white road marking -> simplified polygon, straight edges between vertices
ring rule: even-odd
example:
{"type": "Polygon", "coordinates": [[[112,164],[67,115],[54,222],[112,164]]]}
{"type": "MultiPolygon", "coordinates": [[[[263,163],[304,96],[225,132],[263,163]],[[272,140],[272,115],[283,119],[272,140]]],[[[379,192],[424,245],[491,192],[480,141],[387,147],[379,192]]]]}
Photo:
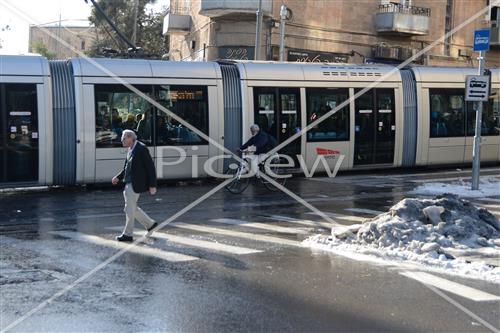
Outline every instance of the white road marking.
{"type": "MultiPolygon", "coordinates": [[[[163,232],[157,231],[153,233],[149,237],[162,239],[167,240],[171,242],[189,246],[211,250],[221,252],[239,255],[257,253],[264,252],[261,250],[254,249],[243,247],[235,246],[223,244],[216,241],[209,241],[197,239],[170,234],[163,232]]],[[[134,235],[140,236],[144,235],[144,231],[135,231],[134,235]]],[[[110,227],[106,229],[119,230],[124,229],[121,227],[110,227]]]]}
{"type": "Polygon", "coordinates": [[[196,231],[229,236],[253,240],[290,246],[303,247],[301,242],[282,238],[255,234],[241,232],[223,229],[192,224],[180,223],[176,223],[171,225],[173,227],[196,231]]]}
{"type": "MultiPolygon", "coordinates": [[[[77,232],[61,231],[53,231],[49,233],[60,236],[94,244],[119,249],[123,249],[129,247],[131,243],[122,243],[115,240],[111,240],[96,236],[77,232]]],[[[130,248],[128,252],[155,257],[172,262],[181,262],[198,260],[199,258],[178,253],[166,251],[155,248],[146,247],[141,245],[137,245],[130,248]]]]}
{"type": "MultiPolygon", "coordinates": [[[[239,255],[259,253],[264,251],[260,250],[243,247],[228,245],[220,243],[196,239],[169,234],[161,232],[154,232],[151,237],[156,238],[165,239],[165,240],[184,245],[200,248],[207,249],[215,251],[239,255]]],[[[141,232],[137,232],[138,235],[141,235],[141,232]]]]}
{"type": "Polygon", "coordinates": [[[367,214],[378,215],[384,213],[384,212],[376,210],[367,209],[359,208],[347,208],[343,210],[345,210],[355,212],[365,213],[367,214]]]}
{"type": "MultiPolygon", "coordinates": [[[[363,222],[367,220],[369,218],[364,217],[354,216],[341,214],[329,212],[322,212],[326,215],[330,217],[339,219],[344,220],[359,222],[363,222]]],[[[314,212],[308,212],[307,214],[315,215],[319,215],[318,213],[314,212]]]]}
{"type": "Polygon", "coordinates": [[[494,204],[486,204],[478,203],[476,204],[484,208],[489,209],[500,209],[500,205],[494,204]]]}
{"type": "Polygon", "coordinates": [[[111,217],[120,216],[124,216],[124,213],[111,213],[107,214],[101,214],[83,215],[78,215],[74,217],[78,219],[94,218],[111,217]]]}
{"type": "MultiPolygon", "coordinates": [[[[470,176],[466,176],[462,177],[442,178],[421,179],[414,179],[410,180],[411,182],[420,183],[424,183],[439,182],[444,181],[463,180],[467,180],[471,178],[470,176]]],[[[497,179],[499,178],[495,175],[496,176],[491,176],[486,175],[479,177],[484,179],[486,178],[492,179],[497,179]]]]}
{"type": "MultiPolygon", "coordinates": [[[[435,175],[444,174],[442,175],[451,174],[470,173],[473,171],[470,169],[466,170],[462,170],[446,171],[441,171],[425,173],[402,174],[400,175],[389,176],[391,178],[404,178],[412,176],[424,176],[435,175]]],[[[500,171],[500,168],[497,168],[493,169],[489,169],[481,170],[482,174],[484,172],[493,172],[500,171]]],[[[374,176],[372,177],[381,178],[385,178],[389,177],[384,175],[385,176],[374,176]]],[[[470,175],[467,177],[471,177],[470,175]]]]}
{"type": "Polygon", "coordinates": [[[262,223],[258,223],[250,222],[238,219],[222,218],[217,219],[212,219],[213,222],[228,224],[233,225],[237,225],[259,229],[277,232],[282,233],[307,234],[308,232],[304,230],[295,228],[290,228],[273,225],[262,223]]]}
{"type": "Polygon", "coordinates": [[[335,226],[330,223],[326,222],[312,221],[313,220],[298,219],[280,215],[272,215],[270,216],[265,216],[265,219],[266,218],[279,221],[283,221],[298,224],[307,226],[312,227],[321,227],[326,229],[330,229],[335,226]]]}
{"type": "Polygon", "coordinates": [[[484,198],[478,198],[474,199],[477,200],[489,202],[496,202],[500,203],[500,199],[494,198],[486,197],[484,198]]]}
{"type": "Polygon", "coordinates": [[[433,286],[437,288],[477,302],[482,301],[500,301],[500,296],[495,295],[484,292],[480,290],[469,287],[458,283],[423,272],[404,271],[399,273],[400,274],[407,277],[418,281],[424,284],[433,286]]]}

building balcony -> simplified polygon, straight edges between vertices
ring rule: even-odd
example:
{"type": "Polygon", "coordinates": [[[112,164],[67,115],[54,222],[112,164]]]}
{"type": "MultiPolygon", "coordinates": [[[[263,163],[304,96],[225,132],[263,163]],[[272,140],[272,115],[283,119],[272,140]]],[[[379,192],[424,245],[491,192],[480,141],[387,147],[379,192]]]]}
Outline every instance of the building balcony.
{"type": "Polygon", "coordinates": [[[490,29],[490,46],[495,47],[500,47],[500,22],[498,21],[491,21],[492,25],[490,29]]]}
{"type": "Polygon", "coordinates": [[[376,29],[378,33],[410,35],[425,35],[429,33],[430,16],[431,12],[430,8],[426,8],[413,6],[404,5],[396,3],[392,3],[384,5],[380,5],[378,13],[376,15],[376,29]]]}
{"type": "Polygon", "coordinates": [[[170,12],[164,17],[163,26],[163,35],[182,34],[187,34],[190,32],[191,24],[191,16],[189,15],[174,14],[170,12]]]}
{"type": "MultiPolygon", "coordinates": [[[[201,6],[199,14],[212,18],[229,15],[240,14],[250,14],[255,15],[256,11],[258,10],[259,0],[201,0],[201,6]]],[[[272,0],[262,0],[262,11],[264,16],[270,16],[272,13],[272,0]]]]}

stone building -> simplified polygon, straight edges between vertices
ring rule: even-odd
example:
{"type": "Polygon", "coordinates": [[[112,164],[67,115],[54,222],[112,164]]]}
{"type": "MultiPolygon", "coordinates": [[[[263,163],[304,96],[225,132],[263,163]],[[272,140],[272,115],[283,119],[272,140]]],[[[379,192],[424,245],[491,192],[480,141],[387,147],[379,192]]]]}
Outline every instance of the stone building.
{"type": "Polygon", "coordinates": [[[94,27],[84,26],[78,26],[69,24],[63,21],[61,25],[57,24],[41,25],[31,25],[29,31],[29,52],[34,52],[34,46],[37,44],[42,44],[46,47],[48,51],[54,53],[56,59],[64,59],[72,57],[76,57],[80,56],[54,37],[56,36],[70,45],[75,49],[84,53],[89,50],[96,37],[96,30],[94,27]]]}
{"type": "MultiPolygon", "coordinates": [[[[477,65],[477,53],[472,51],[474,29],[491,27],[491,48],[487,55],[487,66],[500,65],[500,40],[496,20],[499,7],[488,7],[488,0],[329,0],[262,0],[263,21],[261,38],[262,42],[258,58],[262,60],[278,60],[280,40],[280,9],[283,4],[287,7],[285,23],[284,61],[317,61],[363,63],[399,63],[436,43],[437,44],[414,61],[421,64],[445,66],[464,66],[477,65]],[[454,32],[447,38],[438,41],[448,32],[454,32]]],[[[256,12],[259,0],[171,0],[169,10],[164,21],[164,33],[170,37],[169,59],[174,60],[211,60],[228,58],[237,59],[254,59],[256,28],[256,12]]]]}

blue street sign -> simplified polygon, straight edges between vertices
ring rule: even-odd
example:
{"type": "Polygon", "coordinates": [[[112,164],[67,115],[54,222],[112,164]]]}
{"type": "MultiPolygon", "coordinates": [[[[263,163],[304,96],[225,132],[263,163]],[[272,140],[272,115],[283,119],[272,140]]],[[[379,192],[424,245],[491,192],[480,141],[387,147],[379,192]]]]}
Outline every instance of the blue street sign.
{"type": "Polygon", "coordinates": [[[479,30],[475,30],[474,35],[474,51],[488,51],[489,49],[490,37],[490,29],[483,29],[479,30]]]}

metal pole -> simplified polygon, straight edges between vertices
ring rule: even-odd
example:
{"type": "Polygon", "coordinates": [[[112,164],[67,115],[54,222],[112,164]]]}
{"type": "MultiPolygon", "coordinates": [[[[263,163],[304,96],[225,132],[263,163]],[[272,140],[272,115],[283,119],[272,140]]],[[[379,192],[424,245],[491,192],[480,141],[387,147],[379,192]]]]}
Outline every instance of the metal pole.
{"type": "Polygon", "coordinates": [[[285,50],[284,49],[285,29],[285,23],[287,11],[287,7],[284,5],[282,5],[280,11],[280,42],[279,57],[279,61],[282,62],[284,61],[285,50]]]}
{"type": "Polygon", "coordinates": [[[257,21],[256,24],[256,38],[255,42],[254,59],[256,60],[260,60],[261,39],[262,27],[263,14],[262,13],[262,0],[259,0],[258,11],[257,9],[256,16],[257,21]]]}
{"type": "MultiPolygon", "coordinates": [[[[480,152],[481,130],[483,102],[476,102],[476,118],[475,131],[473,151],[473,159],[472,182],[472,190],[479,190],[480,165],[480,152]]],[[[479,64],[478,75],[484,75],[484,51],[480,51],[479,58],[479,64]]]]}

